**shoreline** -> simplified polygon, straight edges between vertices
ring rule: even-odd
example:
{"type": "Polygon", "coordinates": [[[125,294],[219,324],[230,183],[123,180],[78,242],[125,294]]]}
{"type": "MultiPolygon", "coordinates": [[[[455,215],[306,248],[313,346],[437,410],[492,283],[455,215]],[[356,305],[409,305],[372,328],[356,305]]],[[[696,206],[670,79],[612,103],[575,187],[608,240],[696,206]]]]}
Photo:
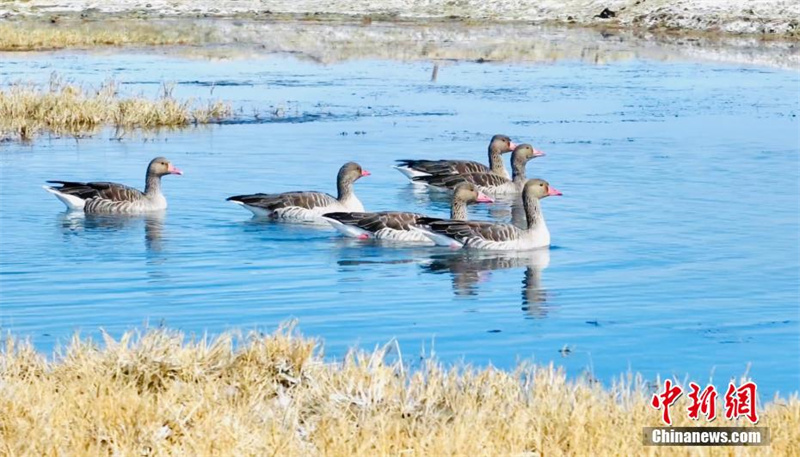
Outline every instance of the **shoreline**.
{"type": "Polygon", "coordinates": [[[521,2],[510,0],[494,0],[490,2],[479,0],[393,0],[382,2],[366,0],[334,0],[323,4],[310,0],[197,0],[116,0],[104,2],[85,0],[31,0],[23,2],[0,2],[0,18],[27,17],[44,17],[66,14],[79,14],[85,18],[106,14],[118,17],[142,18],[217,18],[256,19],[276,18],[305,19],[330,19],[335,18],[421,22],[446,21],[468,21],[486,24],[521,23],[540,25],[572,25],[629,28],[644,30],[687,31],[725,35],[741,35],[762,36],[796,40],[800,39],[800,3],[789,0],[578,0],[532,2],[521,2]]]}
{"type": "Polygon", "coordinates": [[[82,14],[70,13],[51,18],[18,17],[0,23],[0,52],[16,53],[68,50],[138,49],[160,49],[164,52],[197,58],[228,59],[259,57],[272,54],[288,54],[325,64],[358,59],[421,60],[445,64],[449,61],[548,63],[565,59],[597,64],[635,59],[722,62],[800,70],[800,54],[795,41],[774,38],[679,31],[629,29],[617,27],[600,27],[532,25],[523,23],[487,24],[465,21],[446,21],[358,20],[352,17],[316,17],[312,20],[304,20],[294,15],[275,15],[265,18],[155,18],[147,20],[105,13],[82,14]]]}

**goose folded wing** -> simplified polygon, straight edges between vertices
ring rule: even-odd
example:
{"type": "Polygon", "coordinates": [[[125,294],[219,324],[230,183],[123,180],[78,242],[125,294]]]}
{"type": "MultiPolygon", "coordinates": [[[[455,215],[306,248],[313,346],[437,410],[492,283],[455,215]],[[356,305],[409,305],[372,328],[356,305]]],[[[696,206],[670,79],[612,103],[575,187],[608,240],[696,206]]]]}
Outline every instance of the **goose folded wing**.
{"type": "Polygon", "coordinates": [[[413,159],[401,159],[396,161],[399,167],[400,166],[406,167],[418,170],[421,170],[425,167],[433,166],[438,163],[443,162],[440,160],[435,160],[413,159]]]}
{"type": "Polygon", "coordinates": [[[489,242],[501,242],[514,240],[518,238],[521,232],[519,228],[511,224],[499,223],[478,223],[473,228],[473,233],[476,237],[489,242]]]}
{"type": "Polygon", "coordinates": [[[418,224],[426,226],[431,231],[460,241],[469,237],[474,233],[473,231],[475,226],[480,224],[476,222],[451,220],[447,219],[429,218],[425,217],[418,220],[418,224]]]}
{"type": "Polygon", "coordinates": [[[507,178],[493,173],[488,172],[484,173],[471,173],[462,175],[466,181],[481,187],[492,187],[499,186],[510,183],[512,181],[507,178]]]}
{"type": "Polygon", "coordinates": [[[396,160],[399,166],[407,167],[422,172],[428,172],[435,169],[448,167],[452,163],[458,161],[446,160],[406,159],[396,160]]]}
{"type": "Polygon", "coordinates": [[[490,187],[499,186],[511,182],[507,178],[491,173],[468,173],[466,174],[448,175],[442,174],[426,176],[421,176],[413,178],[416,181],[424,182],[435,187],[453,189],[459,184],[465,182],[477,185],[483,187],[490,187]]]}
{"type": "Polygon", "coordinates": [[[519,229],[512,225],[508,224],[498,224],[490,222],[470,221],[460,221],[429,218],[421,218],[419,223],[424,225],[433,232],[447,236],[461,242],[469,242],[470,240],[479,239],[492,242],[497,242],[508,241],[512,239],[516,239],[519,233],[519,229]]]}
{"type": "Polygon", "coordinates": [[[297,207],[309,209],[333,205],[337,200],[333,197],[327,194],[319,192],[288,192],[279,194],[266,194],[262,193],[229,197],[227,200],[232,201],[236,201],[250,206],[262,208],[272,211],[284,208],[293,207],[297,207]]]}
{"type": "Polygon", "coordinates": [[[410,230],[410,227],[415,224],[417,219],[422,216],[418,214],[405,212],[375,212],[371,213],[361,212],[336,212],[324,214],[324,216],[338,221],[346,225],[356,226],[362,229],[373,233],[383,229],[390,229],[402,231],[410,230]]]}
{"type": "Polygon", "coordinates": [[[490,172],[489,168],[479,162],[460,160],[397,160],[398,164],[415,170],[433,175],[446,175],[485,172],[490,172]]]}
{"type": "Polygon", "coordinates": [[[373,226],[401,231],[406,231],[411,230],[411,227],[416,225],[418,219],[422,217],[422,215],[408,212],[385,212],[381,213],[377,213],[377,217],[372,222],[373,226]]]}
{"type": "Polygon", "coordinates": [[[478,173],[489,173],[490,171],[489,167],[481,163],[472,161],[466,161],[462,162],[456,166],[456,170],[459,174],[478,173]]]}
{"type": "Polygon", "coordinates": [[[143,198],[144,194],[137,189],[120,184],[111,182],[90,182],[86,183],[63,181],[48,181],[48,183],[55,184],[61,184],[61,187],[57,188],[58,191],[66,194],[73,195],[82,199],[99,198],[112,201],[135,201],[143,198]]]}

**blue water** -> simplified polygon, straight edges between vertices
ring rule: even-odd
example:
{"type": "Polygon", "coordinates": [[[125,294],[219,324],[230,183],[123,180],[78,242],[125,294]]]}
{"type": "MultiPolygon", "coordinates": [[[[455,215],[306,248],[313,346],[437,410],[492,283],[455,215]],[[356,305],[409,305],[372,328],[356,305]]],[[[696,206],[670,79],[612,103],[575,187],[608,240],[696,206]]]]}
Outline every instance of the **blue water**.
{"type": "MultiPolygon", "coordinates": [[[[175,81],[174,96],[227,99],[240,109],[240,123],[153,134],[128,133],[118,142],[108,130],[83,140],[41,137],[31,144],[7,143],[0,146],[0,329],[28,337],[46,352],[78,330],[91,336],[103,328],[115,335],[132,328],[162,324],[192,333],[245,329],[273,330],[282,321],[296,318],[304,334],[323,338],[328,356],[340,356],[354,344],[368,349],[397,337],[407,359],[432,352],[444,360],[511,367],[521,358],[565,366],[571,376],[591,375],[606,383],[626,371],[720,383],[747,373],[757,382],[762,396],[800,389],[800,204],[799,73],[719,64],[633,60],[597,66],[572,61],[538,65],[450,63],[440,69],[437,82],[430,82],[431,64],[367,60],[325,65],[280,56],[217,62],[154,54],[59,54],[3,55],[0,81],[48,80],[53,70],[66,79],[95,84],[116,77],[124,94],[158,95],[161,81],[175,81]],[[528,175],[547,179],[565,195],[543,201],[554,245],[547,256],[469,256],[435,248],[390,246],[342,239],[332,229],[264,223],[223,199],[233,194],[311,189],[333,192],[335,172],[343,162],[355,159],[374,174],[356,183],[356,191],[368,209],[447,214],[446,198],[416,191],[391,165],[398,158],[464,157],[484,161],[489,136],[500,132],[544,150],[548,155],[529,164],[528,175]],[[87,218],[64,213],[63,205],[40,188],[46,179],[111,180],[142,187],[145,163],[158,154],[170,158],[186,175],[163,179],[170,206],[165,216],[146,218],[87,218]],[[266,123],[276,109],[282,117],[266,123]]],[[[510,220],[509,202],[470,207],[472,218],[510,220]]]]}

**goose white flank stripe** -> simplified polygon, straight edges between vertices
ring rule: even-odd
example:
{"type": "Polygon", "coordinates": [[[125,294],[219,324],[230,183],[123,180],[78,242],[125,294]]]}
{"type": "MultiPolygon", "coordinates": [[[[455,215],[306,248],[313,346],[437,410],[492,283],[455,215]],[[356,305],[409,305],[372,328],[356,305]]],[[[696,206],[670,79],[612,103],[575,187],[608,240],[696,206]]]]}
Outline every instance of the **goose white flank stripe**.
{"type": "Polygon", "coordinates": [[[146,174],[146,183],[144,192],[121,184],[110,182],[90,182],[48,181],[48,183],[61,185],[60,187],[44,186],[45,190],[53,194],[72,211],[83,211],[90,214],[139,214],[163,210],[167,208],[167,202],[161,190],[161,177],[171,174],[182,175],[182,171],[175,167],[166,159],[158,156],[149,163],[146,174]]]}
{"type": "Polygon", "coordinates": [[[320,217],[326,213],[340,211],[364,211],[364,207],[353,191],[354,181],[371,174],[355,162],[349,162],[341,167],[337,175],[337,197],[325,193],[312,191],[290,192],[275,194],[269,194],[261,193],[228,197],[227,200],[238,204],[249,210],[256,216],[286,221],[325,223],[320,217]]]}

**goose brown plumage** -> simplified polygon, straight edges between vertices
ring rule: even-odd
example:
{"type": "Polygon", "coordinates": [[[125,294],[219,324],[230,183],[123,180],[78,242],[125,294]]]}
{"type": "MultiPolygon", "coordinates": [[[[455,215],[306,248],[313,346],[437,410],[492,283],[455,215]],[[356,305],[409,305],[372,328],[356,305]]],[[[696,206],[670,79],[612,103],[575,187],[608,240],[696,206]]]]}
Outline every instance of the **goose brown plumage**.
{"type": "MultiPolygon", "coordinates": [[[[419,220],[426,217],[418,213],[406,212],[389,211],[385,212],[338,212],[328,213],[323,216],[334,228],[346,236],[363,239],[368,239],[372,238],[397,241],[430,243],[429,239],[422,233],[413,229],[419,220]]],[[[450,218],[454,220],[467,220],[467,204],[475,202],[484,202],[489,203],[493,200],[478,190],[473,184],[463,183],[455,189],[451,202],[450,218]]]]}
{"type": "Polygon", "coordinates": [[[492,137],[488,149],[489,166],[474,161],[460,160],[413,160],[409,159],[397,160],[398,165],[393,167],[411,179],[419,176],[452,174],[479,173],[493,173],[508,178],[508,172],[503,164],[502,155],[514,150],[516,146],[507,135],[497,134],[492,137]]]}
{"type": "Polygon", "coordinates": [[[453,190],[459,183],[468,182],[477,186],[479,190],[489,195],[509,195],[518,194],[526,183],[526,165],[532,159],[541,155],[529,144],[521,144],[514,149],[511,159],[512,165],[512,179],[489,172],[458,174],[443,174],[414,177],[414,181],[423,183],[430,187],[441,190],[453,190]]]}
{"type": "Polygon", "coordinates": [[[525,183],[523,191],[523,203],[526,215],[527,225],[526,229],[521,229],[512,224],[490,222],[486,221],[460,221],[423,218],[418,221],[418,225],[415,229],[427,235],[434,243],[455,248],[461,248],[487,250],[528,250],[550,246],[550,235],[541,208],[539,200],[551,196],[561,196],[561,192],[550,186],[548,182],[540,179],[532,179],[525,183]]]}
{"type": "Polygon", "coordinates": [[[353,188],[354,181],[371,174],[355,162],[348,162],[341,167],[337,175],[337,196],[315,191],[299,191],[276,194],[268,194],[262,193],[233,196],[226,199],[241,205],[257,216],[261,216],[288,221],[321,222],[320,217],[325,213],[337,211],[364,211],[363,205],[355,195],[353,188]]]}
{"type": "Polygon", "coordinates": [[[138,214],[164,210],[167,206],[167,202],[161,190],[161,178],[166,175],[174,174],[183,175],[182,171],[172,165],[170,161],[162,157],[156,157],[149,163],[146,174],[146,183],[144,192],[137,189],[113,182],[96,182],[46,181],[51,184],[59,184],[61,187],[49,186],[43,188],[53,194],[71,210],[80,210],[90,214],[138,214]]]}

